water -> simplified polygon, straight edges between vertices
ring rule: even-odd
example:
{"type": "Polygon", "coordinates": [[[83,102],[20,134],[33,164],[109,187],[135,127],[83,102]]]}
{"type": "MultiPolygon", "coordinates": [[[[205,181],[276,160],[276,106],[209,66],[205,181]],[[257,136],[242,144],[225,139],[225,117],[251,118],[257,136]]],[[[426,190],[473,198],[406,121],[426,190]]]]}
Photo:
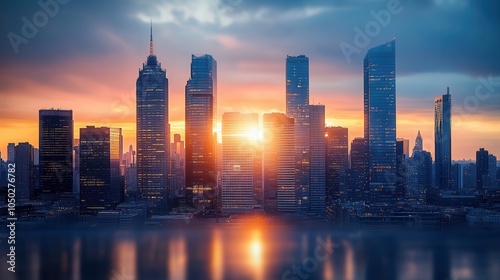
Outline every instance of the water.
{"type": "Polygon", "coordinates": [[[434,279],[439,280],[500,279],[500,238],[497,232],[459,232],[455,233],[396,231],[371,231],[339,230],[324,228],[295,228],[283,226],[256,225],[231,227],[225,226],[176,229],[133,231],[115,230],[32,231],[19,229],[17,233],[16,262],[16,273],[7,272],[6,257],[7,250],[5,241],[0,242],[1,253],[0,258],[1,263],[0,280],[18,279],[124,280],[147,279],[362,279],[434,279]]]}

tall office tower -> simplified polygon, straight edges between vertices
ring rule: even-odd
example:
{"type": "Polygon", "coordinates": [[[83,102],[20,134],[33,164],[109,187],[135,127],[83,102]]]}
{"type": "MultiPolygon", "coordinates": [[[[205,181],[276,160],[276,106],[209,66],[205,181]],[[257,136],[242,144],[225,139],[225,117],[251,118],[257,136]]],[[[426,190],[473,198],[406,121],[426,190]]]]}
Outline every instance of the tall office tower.
{"type": "Polygon", "coordinates": [[[254,149],[259,145],[259,140],[255,136],[255,129],[259,126],[258,114],[243,114],[236,112],[229,113],[224,113],[222,117],[222,210],[225,212],[249,212],[253,210],[254,204],[254,158],[254,149]]]}
{"type": "Polygon", "coordinates": [[[310,174],[309,213],[317,215],[322,215],[326,214],[326,193],[325,178],[326,162],[325,155],[326,157],[325,124],[325,105],[309,105],[310,119],[310,174]]]}
{"type": "Polygon", "coordinates": [[[420,133],[420,130],[418,130],[418,132],[417,136],[415,140],[415,146],[414,146],[412,155],[412,157],[414,153],[418,151],[423,151],[423,141],[422,137],[420,133]]]}
{"type": "Polygon", "coordinates": [[[472,189],[477,188],[477,171],[476,164],[474,163],[469,163],[465,165],[464,164],[463,170],[464,188],[468,189],[472,189]]]}
{"type": "Polygon", "coordinates": [[[16,198],[22,201],[30,200],[34,198],[35,177],[34,170],[34,150],[32,145],[27,142],[23,143],[19,143],[15,148],[15,158],[16,170],[15,174],[16,198]]]}
{"type": "Polygon", "coordinates": [[[350,160],[350,168],[347,174],[346,182],[346,186],[344,190],[341,189],[340,196],[342,201],[359,201],[366,200],[368,196],[368,176],[367,172],[368,158],[366,146],[366,142],[364,138],[359,137],[354,139],[351,143],[350,160]]]}
{"type": "Polygon", "coordinates": [[[401,139],[397,140],[396,147],[396,190],[395,188],[397,199],[400,201],[404,199],[407,185],[407,174],[406,159],[407,159],[405,151],[405,147],[409,147],[404,145],[409,140],[401,139]]]}
{"type": "Polygon", "coordinates": [[[396,177],[396,80],[395,57],[395,40],[391,41],[371,49],[367,53],[364,59],[364,137],[367,143],[367,150],[369,159],[368,164],[368,177],[370,188],[370,196],[374,202],[382,202],[382,200],[391,200],[391,193],[395,186],[394,178],[396,177]]]}
{"type": "Polygon", "coordinates": [[[216,128],[217,84],[217,63],[211,55],[206,54],[201,56],[192,55],[191,70],[191,76],[187,83],[185,90],[185,113],[186,175],[186,193],[189,203],[191,203],[198,209],[213,209],[217,208],[217,181],[216,154],[217,140],[213,130],[216,128]]]}
{"type": "Polygon", "coordinates": [[[476,153],[476,189],[481,190],[487,185],[485,184],[488,180],[489,170],[489,155],[488,151],[483,148],[480,148],[476,153]]]}
{"type": "Polygon", "coordinates": [[[408,159],[410,157],[409,150],[409,139],[399,138],[395,139],[402,142],[402,148],[403,154],[404,154],[406,159],[408,159]]]}
{"type": "Polygon", "coordinates": [[[120,164],[121,152],[120,148],[121,128],[115,128],[88,126],[85,128],[80,128],[80,215],[95,215],[100,211],[114,209],[121,201],[121,194],[123,187],[120,172],[120,164]]]}
{"type": "Polygon", "coordinates": [[[74,139],[73,160],[74,158],[73,165],[73,193],[77,194],[78,196],[80,193],[80,172],[80,152],[79,139],[74,139]]]}
{"type": "Polygon", "coordinates": [[[416,151],[413,156],[411,161],[416,171],[416,188],[415,193],[418,199],[421,203],[425,202],[425,194],[431,189],[432,185],[432,158],[430,152],[424,151],[416,151]]]}
{"type": "Polygon", "coordinates": [[[73,188],[73,115],[71,110],[57,110],[52,109],[48,110],[39,110],[39,145],[40,183],[42,199],[55,199],[57,194],[64,193],[71,193],[73,188]]]}
{"type": "Polygon", "coordinates": [[[294,132],[295,128],[294,120],[281,113],[271,113],[263,115],[264,128],[263,137],[264,141],[262,157],[263,164],[264,212],[273,214],[278,213],[292,213],[297,211],[295,193],[295,148],[294,146],[295,136],[294,132]]]}
{"type": "Polygon", "coordinates": [[[435,124],[434,128],[435,136],[435,163],[436,183],[436,187],[441,190],[450,190],[451,172],[451,113],[451,97],[448,86],[447,90],[447,94],[438,97],[434,99],[435,117],[435,124]]]}
{"type": "Polygon", "coordinates": [[[175,195],[180,196],[185,196],[185,150],[184,141],[181,140],[181,134],[174,134],[174,141],[171,145],[170,153],[171,161],[171,175],[170,182],[171,190],[175,195]]]}
{"type": "Polygon", "coordinates": [[[325,172],[326,180],[326,201],[327,205],[331,205],[332,201],[339,199],[340,189],[345,186],[345,174],[349,168],[348,157],[348,128],[340,127],[326,127],[325,131],[326,141],[326,168],[325,172]]]}
{"type": "Polygon", "coordinates": [[[489,173],[488,177],[490,181],[489,184],[492,186],[497,186],[499,182],[496,180],[497,168],[497,157],[491,154],[489,154],[488,157],[489,165],[488,163],[489,169],[489,173]]]}
{"type": "Polygon", "coordinates": [[[150,53],[147,58],[147,62],[143,64],[143,68],[139,70],[139,76],[136,83],[137,121],[137,181],[140,197],[147,202],[148,214],[165,214],[169,209],[170,204],[168,179],[169,155],[169,147],[170,143],[169,139],[168,106],[168,80],[166,76],[166,72],[161,66],[153,52],[153,46],[152,31],[151,29],[150,40],[150,53]]]}
{"type": "Polygon", "coordinates": [[[296,166],[296,203],[300,209],[304,212],[309,210],[310,176],[310,165],[309,110],[309,59],[303,54],[298,56],[287,56],[286,61],[286,115],[295,119],[295,144],[296,166]]]}
{"type": "Polygon", "coordinates": [[[452,188],[453,190],[458,191],[463,188],[463,169],[462,164],[458,163],[453,163],[452,166],[452,182],[453,180],[452,188]]]}
{"type": "Polygon", "coordinates": [[[15,143],[8,143],[7,150],[7,162],[14,162],[15,160],[15,143]]]}

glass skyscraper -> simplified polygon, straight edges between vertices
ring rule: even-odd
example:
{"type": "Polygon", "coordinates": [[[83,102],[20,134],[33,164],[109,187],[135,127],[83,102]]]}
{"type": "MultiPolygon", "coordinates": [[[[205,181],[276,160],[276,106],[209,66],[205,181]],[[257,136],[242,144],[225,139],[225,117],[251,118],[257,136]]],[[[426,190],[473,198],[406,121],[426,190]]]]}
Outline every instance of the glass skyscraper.
{"type": "Polygon", "coordinates": [[[147,202],[148,214],[165,214],[169,207],[170,195],[168,180],[169,154],[169,148],[170,144],[169,137],[168,108],[168,81],[165,70],[161,68],[161,64],[157,61],[157,57],[153,53],[153,41],[151,32],[150,43],[150,52],[147,61],[139,71],[139,76],[136,83],[137,121],[137,181],[140,197],[147,202]]]}
{"type": "Polygon", "coordinates": [[[80,129],[80,139],[79,152],[80,162],[79,166],[80,174],[80,215],[95,215],[100,211],[114,209],[122,200],[123,183],[120,172],[120,166],[122,147],[122,139],[121,128],[114,128],[89,126],[80,129]]]}
{"type": "Polygon", "coordinates": [[[326,139],[326,164],[325,168],[326,184],[326,200],[328,204],[339,198],[340,190],[341,185],[345,185],[345,173],[349,167],[348,156],[348,128],[344,127],[327,127],[325,135],[326,139]]]}
{"type": "Polygon", "coordinates": [[[326,154],[325,127],[325,105],[309,105],[310,119],[310,178],[309,209],[309,214],[320,215],[324,215],[326,212],[325,204],[326,200],[325,195],[325,169],[326,162],[325,158],[326,154]]]}
{"type": "Polygon", "coordinates": [[[217,141],[214,132],[216,125],[217,81],[217,63],[211,55],[206,54],[199,56],[192,55],[191,72],[191,76],[187,83],[185,90],[185,121],[186,163],[186,192],[188,200],[191,203],[198,209],[214,209],[217,204],[217,182],[218,175],[216,169],[216,149],[217,141]]]}
{"type": "Polygon", "coordinates": [[[73,119],[72,110],[57,110],[52,109],[48,110],[39,110],[39,149],[40,181],[41,185],[42,199],[55,199],[57,194],[64,193],[71,193],[73,190],[73,119]]]}
{"type": "Polygon", "coordinates": [[[226,212],[249,212],[253,210],[254,202],[254,174],[255,176],[254,163],[255,149],[260,150],[260,140],[254,134],[259,122],[257,114],[243,114],[236,112],[224,113],[222,117],[222,210],[226,212]]]}
{"type": "Polygon", "coordinates": [[[295,202],[296,202],[295,193],[295,176],[294,119],[287,116],[281,113],[269,113],[263,115],[264,130],[263,137],[264,141],[262,157],[263,165],[263,176],[264,208],[265,212],[274,214],[278,212],[285,212],[292,213],[296,211],[295,202]]]}
{"type": "Polygon", "coordinates": [[[309,59],[303,54],[298,56],[287,56],[286,61],[286,115],[295,119],[295,144],[296,166],[296,192],[297,206],[299,211],[309,211],[310,175],[310,166],[309,111],[309,59]]]}
{"type": "Polygon", "coordinates": [[[447,88],[447,93],[434,99],[435,115],[435,124],[434,128],[435,136],[435,165],[436,187],[441,190],[449,190],[451,187],[452,176],[451,175],[451,96],[449,92],[449,88],[447,88]]]}
{"type": "Polygon", "coordinates": [[[364,136],[367,145],[368,159],[368,178],[370,189],[370,195],[374,201],[378,201],[389,199],[390,194],[394,192],[396,173],[396,80],[395,57],[395,39],[384,44],[375,47],[369,50],[364,59],[364,136]]]}

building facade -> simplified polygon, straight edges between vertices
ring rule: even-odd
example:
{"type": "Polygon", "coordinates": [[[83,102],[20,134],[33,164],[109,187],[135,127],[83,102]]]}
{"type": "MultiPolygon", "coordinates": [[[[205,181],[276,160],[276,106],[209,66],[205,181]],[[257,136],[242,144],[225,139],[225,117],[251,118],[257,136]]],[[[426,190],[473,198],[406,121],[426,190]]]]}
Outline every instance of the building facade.
{"type": "Polygon", "coordinates": [[[436,187],[440,190],[450,190],[452,178],[451,177],[451,162],[452,158],[451,151],[451,96],[448,87],[447,89],[447,93],[434,99],[435,117],[434,131],[435,135],[435,173],[436,187]]]}

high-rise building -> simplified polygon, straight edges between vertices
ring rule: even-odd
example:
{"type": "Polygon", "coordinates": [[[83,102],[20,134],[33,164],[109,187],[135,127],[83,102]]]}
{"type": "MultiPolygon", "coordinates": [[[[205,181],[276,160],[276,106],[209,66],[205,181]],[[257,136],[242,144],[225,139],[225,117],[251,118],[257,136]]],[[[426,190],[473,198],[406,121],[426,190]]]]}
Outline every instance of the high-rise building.
{"type": "Polygon", "coordinates": [[[489,154],[489,160],[488,158],[489,164],[489,173],[488,177],[490,181],[489,184],[489,185],[493,186],[497,186],[499,182],[498,182],[496,178],[497,170],[497,157],[491,154],[489,154]]]}
{"type": "Polygon", "coordinates": [[[451,174],[451,161],[452,159],[451,152],[451,96],[448,87],[447,89],[447,93],[434,99],[435,117],[435,123],[434,127],[435,137],[435,165],[436,187],[441,190],[450,190],[451,174]]]}
{"type": "Polygon", "coordinates": [[[395,39],[384,44],[375,47],[369,50],[364,59],[364,137],[367,143],[368,161],[368,177],[370,188],[370,195],[375,202],[390,199],[395,187],[396,169],[396,80],[395,57],[395,39]]]}
{"type": "Polygon", "coordinates": [[[483,148],[480,148],[476,153],[476,187],[478,190],[482,190],[486,185],[484,184],[488,181],[489,171],[489,155],[488,151],[483,148]]]}
{"type": "Polygon", "coordinates": [[[123,182],[120,173],[121,149],[121,128],[115,128],[87,126],[86,128],[80,128],[80,143],[79,147],[80,161],[80,214],[94,216],[100,211],[114,209],[122,200],[123,182]]]}
{"type": "Polygon", "coordinates": [[[348,128],[342,127],[328,127],[325,129],[326,145],[326,169],[325,173],[326,179],[326,201],[327,205],[330,205],[332,201],[339,199],[341,184],[344,188],[345,182],[345,174],[349,168],[348,155],[348,128]]]}
{"type": "Polygon", "coordinates": [[[170,182],[171,190],[175,195],[180,196],[185,196],[185,150],[184,141],[181,140],[181,134],[174,134],[174,141],[171,145],[170,153],[171,161],[171,167],[170,182]]]}
{"type": "Polygon", "coordinates": [[[258,114],[243,114],[236,112],[224,113],[222,117],[222,210],[226,212],[249,212],[253,210],[254,204],[254,149],[259,145],[259,140],[255,133],[259,123],[258,114]]]}
{"type": "Polygon", "coordinates": [[[294,130],[294,119],[287,116],[281,113],[270,113],[263,116],[264,129],[263,136],[264,141],[262,158],[263,164],[263,176],[264,208],[265,212],[273,214],[278,213],[292,213],[297,211],[295,193],[295,152],[294,143],[295,139],[294,130]]]}
{"type": "Polygon", "coordinates": [[[367,199],[368,195],[368,178],[367,171],[368,159],[365,139],[361,137],[352,139],[354,140],[351,142],[350,161],[350,168],[346,176],[346,184],[345,188],[340,190],[340,197],[342,201],[352,202],[357,201],[362,201],[367,199]]]}
{"type": "Polygon", "coordinates": [[[34,198],[35,179],[34,168],[34,149],[32,145],[27,142],[23,143],[19,143],[15,148],[15,160],[16,168],[15,177],[16,195],[16,199],[23,200],[30,200],[34,198]]]}
{"type": "Polygon", "coordinates": [[[15,160],[15,143],[8,143],[7,150],[7,162],[14,162],[15,160]]]}
{"type": "Polygon", "coordinates": [[[136,84],[137,120],[137,181],[140,197],[147,202],[148,214],[165,214],[168,210],[170,205],[168,177],[169,157],[169,145],[168,98],[168,80],[166,76],[166,72],[162,67],[153,51],[153,39],[151,30],[150,41],[150,53],[139,74],[136,84]]]}
{"type": "Polygon", "coordinates": [[[402,151],[405,156],[406,160],[407,159],[410,157],[409,150],[409,139],[399,138],[397,138],[397,141],[401,141],[403,146],[402,147],[402,151]]]}
{"type": "Polygon", "coordinates": [[[80,173],[79,175],[80,169],[80,152],[79,139],[74,139],[73,160],[73,193],[79,195],[80,193],[80,173]]]}
{"type": "Polygon", "coordinates": [[[397,141],[396,146],[396,190],[396,195],[398,200],[402,200],[405,198],[405,194],[407,186],[407,168],[406,163],[407,159],[405,151],[405,147],[408,148],[408,140],[399,138],[397,141]]]}
{"type": "Polygon", "coordinates": [[[417,136],[415,140],[415,145],[413,149],[413,152],[412,157],[414,153],[419,151],[423,151],[423,141],[422,137],[420,133],[420,130],[418,130],[418,132],[417,136]]]}
{"type": "Polygon", "coordinates": [[[424,151],[416,151],[410,161],[413,168],[415,168],[416,176],[416,189],[410,190],[414,196],[415,195],[419,202],[425,202],[425,194],[431,190],[432,184],[432,158],[430,152],[424,151]]]}
{"type": "Polygon", "coordinates": [[[286,115],[295,119],[295,144],[296,166],[296,203],[303,213],[309,210],[310,178],[310,164],[309,111],[309,58],[303,55],[297,56],[287,56],[286,61],[286,115]]]}
{"type": "Polygon", "coordinates": [[[191,203],[198,209],[213,209],[217,207],[217,182],[218,177],[216,165],[216,150],[217,140],[213,130],[216,128],[217,100],[217,63],[211,55],[206,54],[201,56],[192,55],[191,70],[191,76],[187,83],[185,90],[185,112],[186,176],[186,193],[189,203],[191,203]]]}
{"type": "Polygon", "coordinates": [[[39,147],[40,183],[42,199],[55,199],[57,194],[66,193],[71,193],[73,189],[73,115],[71,110],[57,110],[52,109],[48,110],[39,110],[39,147]]]}
{"type": "Polygon", "coordinates": [[[325,204],[326,200],[325,172],[326,168],[326,162],[325,155],[326,157],[325,124],[325,105],[309,105],[310,119],[310,167],[310,174],[309,213],[317,215],[324,215],[326,212],[326,208],[325,204]]]}

